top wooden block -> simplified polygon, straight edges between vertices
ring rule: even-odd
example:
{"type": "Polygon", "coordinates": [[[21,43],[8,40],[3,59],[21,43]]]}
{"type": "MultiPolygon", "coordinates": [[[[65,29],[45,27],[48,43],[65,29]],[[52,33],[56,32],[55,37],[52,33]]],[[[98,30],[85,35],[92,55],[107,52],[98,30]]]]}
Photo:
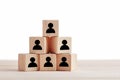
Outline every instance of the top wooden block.
{"type": "Polygon", "coordinates": [[[59,25],[58,20],[43,20],[43,36],[47,37],[58,36],[59,32],[59,25]]]}

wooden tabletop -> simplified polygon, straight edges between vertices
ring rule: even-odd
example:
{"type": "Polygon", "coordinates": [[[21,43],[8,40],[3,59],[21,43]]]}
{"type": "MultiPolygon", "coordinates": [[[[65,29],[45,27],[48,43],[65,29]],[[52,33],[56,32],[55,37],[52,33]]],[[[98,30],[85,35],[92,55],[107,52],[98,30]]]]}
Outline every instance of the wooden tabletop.
{"type": "Polygon", "coordinates": [[[0,63],[0,80],[120,80],[120,60],[84,60],[78,61],[78,68],[75,70],[70,72],[70,71],[42,71],[26,72],[18,71],[17,68],[18,68],[17,65],[17,61],[7,60],[1,60],[0,63]]]}

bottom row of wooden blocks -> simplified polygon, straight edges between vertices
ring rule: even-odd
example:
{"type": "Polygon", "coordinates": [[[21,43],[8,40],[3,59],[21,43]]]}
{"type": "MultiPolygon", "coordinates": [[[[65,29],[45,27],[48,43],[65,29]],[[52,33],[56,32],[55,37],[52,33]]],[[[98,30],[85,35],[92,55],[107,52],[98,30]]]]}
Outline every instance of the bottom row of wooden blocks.
{"type": "Polygon", "coordinates": [[[19,71],[70,71],[76,68],[77,64],[77,55],[75,54],[62,53],[60,54],[19,54],[18,61],[18,67],[19,71]]]}

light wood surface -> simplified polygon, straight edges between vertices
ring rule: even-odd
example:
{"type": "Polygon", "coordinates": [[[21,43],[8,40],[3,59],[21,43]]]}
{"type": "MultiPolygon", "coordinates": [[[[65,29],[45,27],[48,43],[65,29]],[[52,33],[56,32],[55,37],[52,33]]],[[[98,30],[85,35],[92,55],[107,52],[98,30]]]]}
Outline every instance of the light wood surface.
{"type": "Polygon", "coordinates": [[[84,60],[78,61],[78,68],[74,71],[70,71],[72,72],[68,71],[40,71],[26,72],[18,71],[17,62],[18,61],[4,60],[0,60],[0,80],[120,80],[120,60],[95,60],[97,61],[93,60],[84,60]]]}

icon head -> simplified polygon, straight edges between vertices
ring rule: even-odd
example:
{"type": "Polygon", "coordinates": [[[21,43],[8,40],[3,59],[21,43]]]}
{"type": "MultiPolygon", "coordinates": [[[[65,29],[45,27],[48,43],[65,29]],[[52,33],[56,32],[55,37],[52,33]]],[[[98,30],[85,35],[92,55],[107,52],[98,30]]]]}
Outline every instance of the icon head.
{"type": "Polygon", "coordinates": [[[35,60],[34,56],[33,58],[32,56],[30,59],[31,62],[34,62],[35,60]]]}
{"type": "Polygon", "coordinates": [[[35,40],[35,44],[40,44],[40,41],[39,40],[35,40]]]}
{"type": "Polygon", "coordinates": [[[62,61],[65,62],[67,60],[66,57],[62,57],[62,61]]]}
{"type": "Polygon", "coordinates": [[[46,61],[50,62],[48,61],[51,61],[51,59],[52,58],[48,57],[47,56],[46,61]]]}
{"type": "Polygon", "coordinates": [[[67,42],[68,41],[64,40],[63,39],[62,44],[67,44],[67,42]]]}
{"type": "Polygon", "coordinates": [[[49,23],[48,26],[50,28],[54,27],[53,26],[53,23],[49,23]]]}

